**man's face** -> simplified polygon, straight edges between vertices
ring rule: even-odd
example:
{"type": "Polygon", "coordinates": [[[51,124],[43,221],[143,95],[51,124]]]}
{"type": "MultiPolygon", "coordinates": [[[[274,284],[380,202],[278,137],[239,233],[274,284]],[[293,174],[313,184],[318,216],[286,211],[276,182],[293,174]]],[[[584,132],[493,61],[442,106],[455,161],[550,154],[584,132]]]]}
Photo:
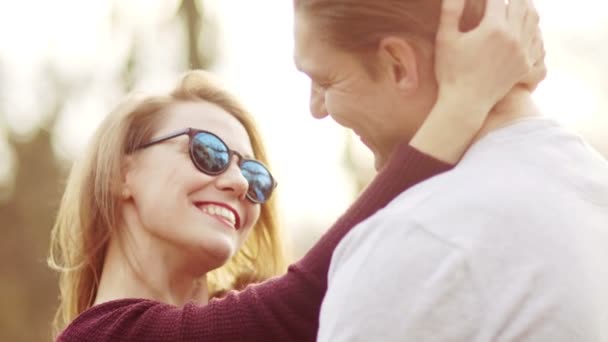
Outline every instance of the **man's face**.
{"type": "Polygon", "coordinates": [[[314,118],[323,118],[329,115],[339,124],[353,130],[373,153],[377,170],[384,164],[397,143],[411,139],[421,120],[410,112],[418,107],[392,82],[389,74],[381,72],[373,79],[359,57],[332,46],[320,38],[321,36],[305,15],[296,13],[295,20],[295,48],[294,57],[297,68],[309,76],[311,81],[310,109],[314,118]]]}

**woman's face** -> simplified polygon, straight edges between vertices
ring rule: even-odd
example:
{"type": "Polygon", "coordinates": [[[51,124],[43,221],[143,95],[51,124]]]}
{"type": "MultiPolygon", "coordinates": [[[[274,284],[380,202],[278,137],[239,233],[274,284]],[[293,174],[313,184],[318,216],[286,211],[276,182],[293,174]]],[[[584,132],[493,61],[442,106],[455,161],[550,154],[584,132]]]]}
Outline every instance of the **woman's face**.
{"type": "MultiPolygon", "coordinates": [[[[223,264],[237,252],[260,215],[260,205],[250,202],[246,197],[248,183],[241,173],[235,156],[226,171],[216,176],[207,175],[198,170],[189,157],[189,139],[186,134],[138,151],[128,159],[125,175],[125,210],[132,212],[127,220],[135,220],[146,240],[150,241],[170,258],[194,263],[198,267],[216,268],[223,264]]],[[[254,155],[246,130],[236,118],[216,105],[205,102],[183,102],[170,106],[153,138],[169,134],[190,127],[215,133],[232,149],[247,157],[254,155]]]]}

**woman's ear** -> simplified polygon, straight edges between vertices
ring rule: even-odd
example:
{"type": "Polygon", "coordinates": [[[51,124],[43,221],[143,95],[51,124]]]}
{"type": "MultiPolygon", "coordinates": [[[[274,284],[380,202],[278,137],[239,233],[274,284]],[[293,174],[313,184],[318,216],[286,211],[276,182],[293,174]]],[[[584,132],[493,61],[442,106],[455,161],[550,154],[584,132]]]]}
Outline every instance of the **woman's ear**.
{"type": "Polygon", "coordinates": [[[126,184],[123,184],[121,192],[121,197],[123,200],[127,200],[131,198],[131,192],[129,188],[126,184]]]}
{"type": "Polygon", "coordinates": [[[417,89],[419,84],[419,77],[416,51],[413,45],[405,39],[398,37],[390,36],[380,40],[379,50],[380,64],[396,87],[402,91],[408,92],[417,89]]]}
{"type": "Polygon", "coordinates": [[[132,197],[131,184],[130,180],[132,180],[134,176],[135,168],[134,169],[135,164],[134,161],[133,156],[128,155],[123,158],[123,161],[121,171],[121,198],[126,201],[132,197]]]}

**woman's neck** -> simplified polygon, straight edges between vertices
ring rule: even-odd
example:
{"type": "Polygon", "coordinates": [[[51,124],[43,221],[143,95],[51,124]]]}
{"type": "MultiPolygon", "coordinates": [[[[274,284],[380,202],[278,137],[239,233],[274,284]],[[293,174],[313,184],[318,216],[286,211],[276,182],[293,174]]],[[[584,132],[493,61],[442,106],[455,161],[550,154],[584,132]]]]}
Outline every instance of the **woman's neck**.
{"type": "Polygon", "coordinates": [[[113,300],[128,298],[144,298],[174,305],[181,306],[192,300],[202,304],[207,303],[208,299],[208,291],[205,273],[191,272],[185,267],[179,267],[179,251],[165,249],[158,240],[138,229],[120,229],[121,232],[129,232],[129,234],[120,234],[111,238],[107,250],[97,293],[94,305],[113,300]]]}

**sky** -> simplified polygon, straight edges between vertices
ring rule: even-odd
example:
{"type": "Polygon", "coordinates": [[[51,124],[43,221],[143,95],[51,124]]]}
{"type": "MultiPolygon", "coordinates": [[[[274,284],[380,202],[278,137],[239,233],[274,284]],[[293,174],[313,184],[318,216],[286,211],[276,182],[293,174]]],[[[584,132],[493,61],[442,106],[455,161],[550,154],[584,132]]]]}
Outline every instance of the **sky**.
{"type": "MultiPolygon", "coordinates": [[[[177,6],[177,0],[86,0],[24,0],[18,1],[0,0],[0,60],[6,67],[0,71],[11,80],[11,89],[0,89],[0,108],[4,108],[5,118],[0,123],[0,136],[10,129],[26,140],[41,119],[40,109],[49,103],[54,86],[40,75],[44,60],[51,60],[67,77],[76,78],[91,74],[87,89],[76,89],[57,124],[63,133],[55,139],[58,153],[68,159],[78,156],[97,124],[120,98],[121,90],[115,87],[120,61],[124,60],[132,39],[138,39],[138,46],[144,51],[155,51],[140,66],[136,89],[144,91],[166,91],[175,81],[181,66],[175,62],[177,52],[184,47],[170,37],[182,28],[170,20],[177,6]],[[115,34],[121,28],[137,32],[135,38],[115,34]],[[112,4],[119,6],[118,19],[111,24],[112,4]],[[41,96],[32,98],[32,88],[41,96]],[[159,53],[158,41],[165,45],[159,53]]],[[[268,146],[273,171],[280,184],[277,190],[281,206],[281,213],[288,226],[300,229],[305,221],[317,229],[325,227],[345,209],[355,195],[355,189],[343,162],[344,141],[349,133],[330,120],[313,120],[308,111],[308,79],[293,66],[292,8],[290,0],[204,0],[209,12],[219,22],[221,55],[213,69],[256,116],[268,146]]],[[[549,76],[536,92],[535,99],[544,112],[576,130],[600,148],[608,148],[608,126],[605,76],[597,64],[597,53],[608,57],[604,42],[608,39],[608,25],[605,19],[606,2],[595,0],[562,1],[536,0],[545,39],[549,76]]],[[[0,142],[0,185],[6,183],[11,172],[10,150],[0,142]]],[[[355,138],[357,158],[369,170],[373,161],[369,153],[355,138]]]]}

